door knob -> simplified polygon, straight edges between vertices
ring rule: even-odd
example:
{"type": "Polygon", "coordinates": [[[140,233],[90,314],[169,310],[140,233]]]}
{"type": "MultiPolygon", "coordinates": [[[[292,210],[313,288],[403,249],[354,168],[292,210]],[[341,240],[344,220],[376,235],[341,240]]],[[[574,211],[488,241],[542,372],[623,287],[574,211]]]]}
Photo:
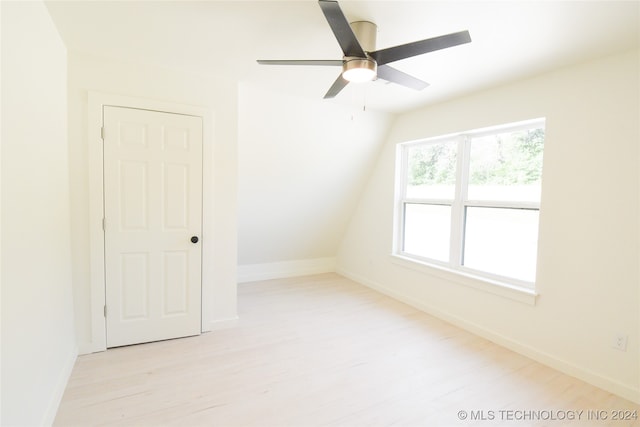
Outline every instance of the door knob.
{"type": "Polygon", "coordinates": [[[200,240],[199,239],[197,236],[192,236],[190,240],[191,240],[191,242],[195,244],[196,243],[200,240]]]}

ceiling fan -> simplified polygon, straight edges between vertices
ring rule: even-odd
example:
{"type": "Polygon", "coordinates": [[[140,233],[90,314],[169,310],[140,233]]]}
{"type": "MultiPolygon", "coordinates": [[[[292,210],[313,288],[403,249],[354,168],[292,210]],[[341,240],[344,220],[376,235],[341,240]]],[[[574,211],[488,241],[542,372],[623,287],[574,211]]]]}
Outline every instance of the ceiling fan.
{"type": "Polygon", "coordinates": [[[326,66],[341,66],[343,71],[325,95],[324,99],[333,98],[350,82],[362,82],[374,80],[378,77],[397,84],[417,90],[425,89],[430,84],[389,66],[388,63],[442,49],[471,42],[469,31],[462,31],[379,50],[375,50],[377,27],[374,23],[366,21],[348,22],[337,1],[329,0],[319,0],[319,4],[344,54],[343,60],[257,60],[258,64],[269,65],[303,65],[326,66]]]}

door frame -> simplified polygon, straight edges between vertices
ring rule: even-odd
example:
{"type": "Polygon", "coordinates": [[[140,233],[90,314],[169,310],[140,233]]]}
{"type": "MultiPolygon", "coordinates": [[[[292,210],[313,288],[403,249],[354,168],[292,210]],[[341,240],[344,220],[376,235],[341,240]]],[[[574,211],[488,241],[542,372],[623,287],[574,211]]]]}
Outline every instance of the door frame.
{"type": "Polygon", "coordinates": [[[202,258],[201,295],[201,332],[211,331],[210,321],[213,313],[212,297],[213,293],[213,272],[203,260],[210,259],[213,253],[213,193],[214,187],[213,160],[214,117],[211,111],[203,107],[192,106],[168,102],[89,91],[88,96],[87,123],[87,137],[89,161],[89,229],[90,251],[90,291],[91,342],[87,348],[80,348],[80,354],[106,350],[106,319],[104,315],[106,300],[105,262],[103,219],[104,209],[103,154],[103,143],[101,131],[103,124],[103,106],[130,108],[196,116],[201,117],[203,125],[202,142],[203,157],[202,174],[203,181],[202,190],[202,258]]]}

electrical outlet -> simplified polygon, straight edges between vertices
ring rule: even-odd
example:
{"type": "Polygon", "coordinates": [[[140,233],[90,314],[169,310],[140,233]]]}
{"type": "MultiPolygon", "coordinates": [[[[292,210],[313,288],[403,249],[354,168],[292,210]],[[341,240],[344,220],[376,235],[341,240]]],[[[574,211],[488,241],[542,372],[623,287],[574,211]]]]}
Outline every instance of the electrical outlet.
{"type": "Polygon", "coordinates": [[[612,347],[618,350],[622,351],[626,351],[627,349],[627,344],[628,336],[624,334],[616,334],[614,338],[612,343],[612,347]]]}

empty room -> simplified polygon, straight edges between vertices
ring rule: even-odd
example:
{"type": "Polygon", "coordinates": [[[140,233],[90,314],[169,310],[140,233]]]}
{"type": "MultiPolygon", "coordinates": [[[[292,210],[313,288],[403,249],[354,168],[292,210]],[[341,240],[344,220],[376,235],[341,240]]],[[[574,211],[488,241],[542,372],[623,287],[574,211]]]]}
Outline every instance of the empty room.
{"type": "Polygon", "coordinates": [[[251,1],[1,1],[1,368],[0,425],[5,426],[640,426],[640,1],[409,1],[329,0],[251,1]]]}

